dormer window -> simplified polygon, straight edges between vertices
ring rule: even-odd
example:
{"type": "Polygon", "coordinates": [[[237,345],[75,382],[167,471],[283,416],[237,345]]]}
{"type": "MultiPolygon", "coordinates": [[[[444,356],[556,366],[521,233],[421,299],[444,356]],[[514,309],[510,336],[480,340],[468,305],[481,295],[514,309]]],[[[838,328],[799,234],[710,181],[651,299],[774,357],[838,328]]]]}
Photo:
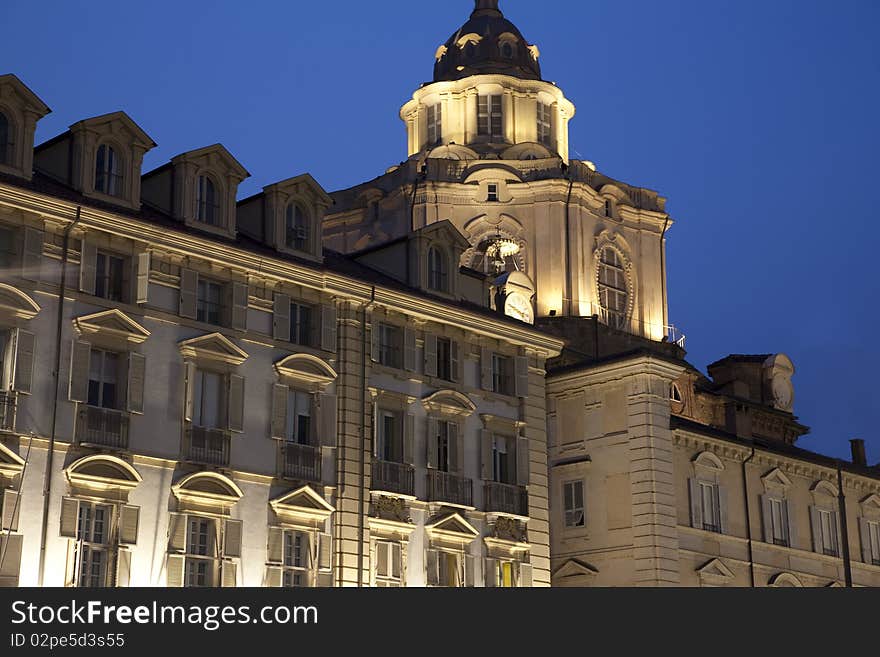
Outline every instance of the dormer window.
{"type": "Polygon", "coordinates": [[[433,246],[428,249],[428,288],[434,291],[447,292],[449,281],[448,271],[449,267],[447,258],[440,248],[433,246]]]}
{"type": "Polygon", "coordinates": [[[121,196],[123,187],[122,184],[123,178],[121,173],[122,169],[118,153],[113,147],[107,144],[102,144],[97,151],[96,159],[95,182],[95,191],[111,196],[121,196]]]}
{"type": "Polygon", "coordinates": [[[197,221],[213,226],[220,226],[220,206],[218,201],[218,197],[215,185],[211,178],[205,175],[198,177],[197,195],[196,202],[196,217],[197,221]]]}
{"type": "Polygon", "coordinates": [[[0,112],[0,164],[8,164],[12,159],[12,155],[13,145],[12,141],[13,131],[9,121],[6,115],[0,112]]]}
{"type": "Polygon", "coordinates": [[[296,203],[292,203],[287,206],[286,215],[286,245],[290,248],[300,251],[308,251],[310,240],[310,228],[308,218],[302,207],[296,203]]]}

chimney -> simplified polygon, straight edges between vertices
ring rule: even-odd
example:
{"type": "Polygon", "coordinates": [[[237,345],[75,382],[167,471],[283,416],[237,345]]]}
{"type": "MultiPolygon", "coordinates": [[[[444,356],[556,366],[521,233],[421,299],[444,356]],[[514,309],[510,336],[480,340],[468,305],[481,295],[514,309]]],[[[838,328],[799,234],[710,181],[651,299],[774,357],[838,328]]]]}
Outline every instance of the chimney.
{"type": "Polygon", "coordinates": [[[863,439],[853,439],[849,442],[851,443],[852,460],[853,464],[864,467],[867,467],[867,461],[865,443],[863,439]]]}

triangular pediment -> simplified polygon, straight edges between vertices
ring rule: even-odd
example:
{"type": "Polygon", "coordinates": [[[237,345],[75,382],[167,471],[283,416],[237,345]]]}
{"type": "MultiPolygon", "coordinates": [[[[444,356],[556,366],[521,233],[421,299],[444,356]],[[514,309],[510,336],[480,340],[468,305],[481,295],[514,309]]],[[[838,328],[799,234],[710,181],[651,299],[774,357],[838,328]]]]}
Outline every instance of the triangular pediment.
{"type": "Polygon", "coordinates": [[[18,454],[7,448],[4,444],[0,443],[0,473],[11,477],[22,473],[25,466],[25,460],[21,458],[18,454]]]}
{"type": "Polygon", "coordinates": [[[305,486],[286,493],[271,501],[270,505],[281,521],[293,524],[316,525],[324,522],[336,510],[323,497],[310,486],[305,486]]]}
{"type": "Polygon", "coordinates": [[[576,559],[570,559],[561,565],[553,574],[553,579],[575,578],[584,577],[594,577],[599,573],[596,569],[589,565],[576,559]]]}
{"type": "Polygon", "coordinates": [[[698,573],[703,577],[711,577],[725,579],[734,579],[735,576],[731,570],[719,559],[713,559],[697,570],[698,573]]]}
{"type": "Polygon", "coordinates": [[[240,365],[248,359],[249,355],[220,333],[214,333],[179,342],[180,353],[186,358],[204,359],[222,361],[236,366],[240,365]]]}
{"type": "Polygon", "coordinates": [[[333,203],[332,199],[310,174],[306,173],[264,187],[264,192],[279,191],[283,193],[309,197],[319,205],[330,207],[333,203]]]}
{"type": "Polygon", "coordinates": [[[102,334],[108,337],[122,338],[131,343],[138,344],[143,343],[151,334],[147,329],[118,309],[112,309],[94,314],[77,318],[74,321],[75,326],[80,335],[102,334]]]}
{"type": "Polygon", "coordinates": [[[40,311],[40,306],[29,296],[20,290],[8,284],[0,284],[0,314],[10,317],[14,317],[26,320],[32,320],[40,311]]]}
{"type": "Polygon", "coordinates": [[[472,540],[480,535],[479,531],[457,512],[454,512],[435,519],[426,526],[426,530],[431,534],[441,534],[448,537],[456,536],[463,539],[472,540]]]}
{"type": "Polygon", "coordinates": [[[875,494],[871,494],[862,500],[860,504],[866,508],[872,508],[876,510],[880,510],[880,496],[874,493],[875,494]]]}
{"type": "Polygon", "coordinates": [[[10,92],[16,95],[20,102],[37,114],[40,118],[51,112],[47,105],[29,88],[14,74],[5,74],[0,76],[0,96],[7,96],[10,92]]]}
{"type": "Polygon", "coordinates": [[[205,168],[211,169],[217,173],[227,173],[241,180],[250,177],[250,173],[243,166],[222,144],[216,144],[180,154],[172,159],[172,163],[185,162],[193,162],[205,168]]]}
{"type": "Polygon", "coordinates": [[[85,128],[108,134],[115,135],[128,144],[136,144],[148,151],[157,145],[136,122],[123,111],[114,112],[82,120],[70,126],[71,131],[75,131],[81,128],[85,128]]]}
{"type": "Polygon", "coordinates": [[[787,488],[793,485],[791,481],[779,468],[775,468],[761,478],[766,488],[787,488]]]}

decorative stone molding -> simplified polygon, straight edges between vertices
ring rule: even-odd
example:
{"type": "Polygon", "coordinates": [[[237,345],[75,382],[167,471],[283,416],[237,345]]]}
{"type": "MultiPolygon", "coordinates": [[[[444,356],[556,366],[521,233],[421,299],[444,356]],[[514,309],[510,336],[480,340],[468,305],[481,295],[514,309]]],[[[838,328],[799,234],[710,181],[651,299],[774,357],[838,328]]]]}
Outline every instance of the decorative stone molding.
{"type": "Polygon", "coordinates": [[[72,488],[79,493],[83,492],[97,494],[103,498],[120,496],[124,498],[127,494],[142,482],[142,477],[132,465],[115,456],[99,454],[84,457],[70,464],[65,470],[65,474],[72,488]]]}
{"type": "Polygon", "coordinates": [[[78,335],[86,338],[99,337],[135,345],[141,344],[149,338],[151,334],[147,329],[118,309],[114,308],[109,310],[86,316],[75,318],[73,322],[78,335]]]}
{"type": "Polygon", "coordinates": [[[599,282],[602,252],[607,248],[613,249],[621,259],[627,284],[627,307],[625,313],[625,318],[628,323],[632,320],[635,306],[637,290],[635,283],[636,279],[633,262],[630,256],[630,247],[622,236],[610,230],[605,230],[596,237],[592,269],[593,273],[592,280],[592,293],[598,308],[600,305],[599,282]]]}
{"type": "Polygon", "coordinates": [[[178,346],[182,356],[187,359],[217,361],[238,367],[247,360],[249,355],[220,333],[214,333],[180,342],[178,346]]]}
{"type": "Polygon", "coordinates": [[[203,471],[187,475],[178,482],[172,486],[172,493],[179,503],[180,510],[196,510],[220,515],[228,514],[231,509],[244,495],[241,489],[228,477],[220,473],[203,471]]]}
{"type": "Polygon", "coordinates": [[[331,505],[308,485],[288,492],[268,503],[280,521],[288,526],[306,529],[322,529],[326,520],[335,512],[335,508],[331,505]]]}
{"type": "Polygon", "coordinates": [[[449,390],[440,390],[422,399],[422,404],[428,413],[442,418],[463,419],[473,414],[476,410],[476,405],[465,395],[457,391],[449,390]]]}
{"type": "Polygon", "coordinates": [[[318,357],[310,354],[301,353],[288,356],[275,363],[274,367],[279,377],[284,377],[306,386],[310,390],[323,393],[337,378],[338,374],[329,363],[318,357]]]}
{"type": "Polygon", "coordinates": [[[412,520],[408,506],[405,499],[401,497],[393,497],[380,495],[375,497],[372,502],[371,516],[376,519],[387,521],[394,523],[406,525],[412,524],[412,520]]]}
{"type": "Polygon", "coordinates": [[[6,284],[0,283],[0,318],[8,320],[18,319],[28,321],[33,319],[41,310],[40,306],[29,296],[20,290],[10,285],[6,284]]]}

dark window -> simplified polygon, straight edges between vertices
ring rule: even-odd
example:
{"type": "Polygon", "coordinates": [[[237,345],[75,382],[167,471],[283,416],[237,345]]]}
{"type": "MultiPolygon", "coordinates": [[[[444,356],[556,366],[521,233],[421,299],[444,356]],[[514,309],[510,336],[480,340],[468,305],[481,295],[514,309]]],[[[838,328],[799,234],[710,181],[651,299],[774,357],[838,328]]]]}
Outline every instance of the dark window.
{"type": "Polygon", "coordinates": [[[286,215],[286,243],[289,248],[301,251],[308,251],[310,242],[310,229],[308,217],[300,205],[295,203],[288,204],[286,215]]]}
{"type": "Polygon", "coordinates": [[[16,261],[16,257],[15,238],[16,234],[13,228],[0,227],[0,268],[7,269],[13,267],[16,261]]]}
{"type": "Polygon", "coordinates": [[[378,345],[379,349],[378,358],[378,362],[383,365],[396,368],[402,368],[402,351],[403,331],[398,327],[385,324],[378,324],[379,336],[379,340],[378,345]]]}
{"type": "Polygon", "coordinates": [[[96,159],[95,186],[95,190],[102,193],[113,196],[120,196],[122,193],[122,183],[121,166],[118,155],[112,147],[106,144],[102,144],[98,149],[96,159]]]}
{"type": "Polygon", "coordinates": [[[487,191],[487,202],[498,202],[499,198],[498,197],[498,184],[489,184],[487,191]]]}
{"type": "Polygon", "coordinates": [[[203,322],[216,325],[221,325],[223,317],[223,285],[200,278],[198,282],[197,320],[203,322]]]}
{"type": "Polygon", "coordinates": [[[401,463],[403,459],[403,433],[402,428],[403,418],[401,413],[380,409],[379,413],[377,455],[380,460],[393,463],[401,463]]]}
{"type": "Polygon", "coordinates": [[[96,276],[95,295],[101,298],[119,302],[124,301],[125,259],[101,252],[98,252],[96,260],[96,276]]]}
{"type": "Polygon", "coordinates": [[[438,378],[448,381],[452,381],[452,343],[450,339],[444,338],[437,338],[437,374],[438,378]]]}
{"type": "Polygon", "coordinates": [[[537,103],[537,123],[538,141],[542,144],[548,147],[552,147],[553,138],[552,131],[552,123],[553,119],[552,110],[552,106],[539,102],[537,103]]]}
{"type": "Polygon", "coordinates": [[[501,50],[502,56],[509,59],[512,58],[514,54],[513,47],[509,42],[506,42],[502,45],[501,50]]]}
{"type": "Polygon", "coordinates": [[[448,292],[448,272],[449,266],[448,261],[443,251],[436,247],[431,247],[428,251],[428,288],[435,291],[448,292]]]}
{"type": "Polygon", "coordinates": [[[0,164],[8,164],[12,159],[12,137],[13,131],[8,119],[1,111],[0,113],[0,164]]]}
{"type": "Polygon", "coordinates": [[[303,346],[312,346],[315,341],[313,335],[313,318],[314,312],[311,306],[298,303],[291,303],[291,327],[290,342],[303,346]]]}
{"type": "Polygon", "coordinates": [[[119,409],[119,404],[118,394],[119,390],[119,354],[96,349],[92,349],[90,359],[89,385],[88,396],[88,405],[96,408],[119,409]]]}
{"type": "Polygon", "coordinates": [[[599,299],[601,307],[607,313],[606,322],[616,328],[625,328],[625,324],[628,301],[628,286],[624,263],[621,257],[615,249],[606,246],[601,253],[599,267],[599,299]]]}
{"type": "Polygon", "coordinates": [[[199,222],[214,226],[220,225],[220,209],[218,195],[213,181],[207,176],[203,175],[198,177],[197,183],[196,218],[199,222]]]}
{"type": "Polygon", "coordinates": [[[427,107],[427,122],[428,142],[430,146],[438,143],[442,140],[442,106],[438,104],[427,107]]]}
{"type": "Polygon", "coordinates": [[[513,395],[513,360],[509,357],[493,354],[492,361],[493,391],[500,394],[509,395],[513,395]]]}

